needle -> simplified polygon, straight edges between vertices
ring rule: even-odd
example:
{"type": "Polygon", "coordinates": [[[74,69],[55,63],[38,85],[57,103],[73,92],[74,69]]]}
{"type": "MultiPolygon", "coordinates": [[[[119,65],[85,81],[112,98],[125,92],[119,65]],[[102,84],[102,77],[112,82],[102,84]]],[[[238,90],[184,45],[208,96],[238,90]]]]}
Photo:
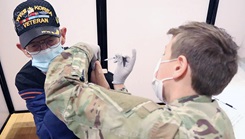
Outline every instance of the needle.
{"type": "Polygon", "coordinates": [[[104,59],[104,61],[107,61],[115,59],[115,57],[110,58],[104,59]]]}
{"type": "MultiPolygon", "coordinates": [[[[126,57],[123,56],[122,58],[123,62],[123,63],[124,68],[127,61],[126,57]]],[[[111,58],[104,59],[104,61],[107,61],[115,59],[115,57],[111,57],[111,58]]]]}

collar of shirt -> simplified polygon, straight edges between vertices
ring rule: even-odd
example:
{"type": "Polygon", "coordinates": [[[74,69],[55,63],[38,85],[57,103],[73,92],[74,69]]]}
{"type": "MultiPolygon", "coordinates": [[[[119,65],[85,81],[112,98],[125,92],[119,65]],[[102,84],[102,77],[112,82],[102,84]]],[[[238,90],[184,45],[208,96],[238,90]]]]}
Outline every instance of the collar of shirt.
{"type": "Polygon", "coordinates": [[[171,109],[171,107],[179,107],[192,103],[211,103],[213,102],[211,98],[207,96],[203,95],[194,95],[192,96],[187,96],[176,100],[168,104],[167,103],[167,107],[171,109]]]}

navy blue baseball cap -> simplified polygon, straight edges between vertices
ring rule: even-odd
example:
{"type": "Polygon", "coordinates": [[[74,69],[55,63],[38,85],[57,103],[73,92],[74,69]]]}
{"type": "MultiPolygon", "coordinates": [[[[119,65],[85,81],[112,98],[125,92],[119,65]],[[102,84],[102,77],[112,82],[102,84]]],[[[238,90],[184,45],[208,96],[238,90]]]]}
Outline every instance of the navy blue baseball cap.
{"type": "Polygon", "coordinates": [[[60,37],[60,33],[59,28],[60,24],[59,23],[59,19],[56,14],[54,9],[50,3],[44,0],[27,0],[16,7],[13,13],[13,20],[15,27],[16,32],[19,37],[20,42],[23,48],[24,48],[34,39],[40,36],[45,35],[51,35],[55,36],[60,37]]]}

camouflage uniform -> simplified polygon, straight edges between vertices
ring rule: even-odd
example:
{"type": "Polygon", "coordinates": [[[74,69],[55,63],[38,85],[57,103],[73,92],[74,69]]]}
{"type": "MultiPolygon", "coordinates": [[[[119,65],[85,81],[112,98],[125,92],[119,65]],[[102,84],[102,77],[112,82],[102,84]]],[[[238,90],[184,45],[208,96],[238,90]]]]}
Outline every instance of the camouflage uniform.
{"type": "Polygon", "coordinates": [[[192,96],[179,99],[170,104],[165,106],[161,106],[148,99],[130,95],[131,94],[113,90],[109,90],[88,82],[87,75],[89,64],[93,56],[88,44],[83,43],[79,43],[69,49],[64,51],[60,56],[56,57],[51,64],[46,78],[45,87],[47,104],[54,114],[58,116],[77,136],[83,139],[169,139],[233,139],[234,135],[231,123],[229,119],[222,109],[218,105],[216,101],[212,101],[211,98],[204,96],[192,96]]]}

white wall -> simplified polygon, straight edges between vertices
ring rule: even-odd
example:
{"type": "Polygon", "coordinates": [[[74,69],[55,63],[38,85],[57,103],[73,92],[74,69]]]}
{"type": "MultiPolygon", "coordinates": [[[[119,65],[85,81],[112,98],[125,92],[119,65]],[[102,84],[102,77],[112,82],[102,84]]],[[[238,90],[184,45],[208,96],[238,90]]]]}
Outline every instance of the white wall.
{"type": "MultiPolygon", "coordinates": [[[[18,4],[25,0],[14,0],[8,1],[4,0],[0,0],[1,18],[0,27],[1,33],[0,37],[1,41],[0,54],[0,58],[5,76],[6,80],[14,106],[15,110],[26,110],[25,102],[20,97],[16,88],[14,84],[15,80],[15,75],[20,69],[29,59],[25,57],[25,55],[16,47],[16,43],[19,42],[18,38],[16,34],[12,20],[13,16],[13,11],[18,4]]],[[[84,41],[97,44],[97,40],[96,7],[96,0],[72,0],[66,1],[48,0],[53,6],[56,10],[56,12],[60,19],[61,27],[67,27],[67,40],[66,45],[69,46],[78,42],[79,41],[84,41]]]]}
{"type": "MultiPolygon", "coordinates": [[[[147,0],[107,0],[107,13],[108,22],[107,20],[108,30],[108,53],[109,57],[113,57],[117,53],[125,54],[131,56],[131,52],[132,48],[135,48],[137,52],[137,57],[135,65],[133,70],[126,81],[126,85],[130,92],[136,95],[150,98],[157,102],[159,101],[155,96],[151,86],[151,83],[153,75],[153,71],[155,67],[157,62],[161,57],[163,53],[164,47],[169,40],[168,36],[166,34],[168,30],[172,27],[176,27],[180,25],[185,22],[192,20],[205,22],[208,9],[209,0],[186,0],[182,1],[176,0],[153,0],[155,1],[147,0]]],[[[116,65],[111,61],[108,63],[110,71],[114,71],[116,65]]]]}

